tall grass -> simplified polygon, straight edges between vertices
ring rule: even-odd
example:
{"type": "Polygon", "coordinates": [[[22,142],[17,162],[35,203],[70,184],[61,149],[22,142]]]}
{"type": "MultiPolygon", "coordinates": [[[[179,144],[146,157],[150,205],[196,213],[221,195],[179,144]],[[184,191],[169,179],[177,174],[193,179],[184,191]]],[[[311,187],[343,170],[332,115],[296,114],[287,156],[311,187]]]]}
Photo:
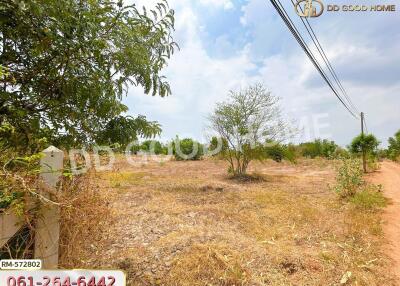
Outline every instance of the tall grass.
{"type": "Polygon", "coordinates": [[[94,170],[82,176],[70,178],[68,184],[64,184],[63,196],[62,201],[67,202],[66,206],[61,209],[60,249],[60,266],[64,268],[72,268],[90,266],[85,264],[85,258],[89,258],[93,257],[92,250],[87,247],[94,244],[104,236],[105,224],[110,214],[110,210],[108,201],[104,193],[100,192],[93,184],[94,170]]]}

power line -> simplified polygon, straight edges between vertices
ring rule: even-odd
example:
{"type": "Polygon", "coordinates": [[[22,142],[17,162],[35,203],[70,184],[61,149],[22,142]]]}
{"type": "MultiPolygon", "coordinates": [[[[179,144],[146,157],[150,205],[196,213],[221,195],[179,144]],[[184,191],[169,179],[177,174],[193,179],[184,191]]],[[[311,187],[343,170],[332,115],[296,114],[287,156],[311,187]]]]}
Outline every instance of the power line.
{"type": "MultiPolygon", "coordinates": [[[[303,17],[300,17],[301,20],[309,35],[318,51],[328,68],[334,79],[347,100],[352,108],[356,111],[356,114],[360,113],[359,112],[358,108],[354,105],[350,97],[349,97],[340,80],[329,59],[326,54],[320,42],[307,18],[303,19],[303,17]]],[[[299,7],[302,13],[303,13],[303,9],[300,4],[298,7],[299,7]]],[[[295,8],[296,6],[294,0],[291,0],[292,3],[295,8]]]]}
{"type": "MultiPolygon", "coordinates": [[[[278,1],[285,15],[287,21],[288,20],[289,21],[292,28],[291,32],[294,29],[295,32],[300,39],[302,43],[299,44],[302,45],[303,49],[305,48],[307,51],[304,52],[308,53],[312,58],[312,62],[318,66],[317,69],[320,69],[329,82],[333,86],[329,78],[327,77],[325,72],[315,57],[311,50],[306,43],[306,42],[299,31],[296,26],[291,19],[284,8],[282,4],[278,1]]],[[[291,29],[290,26],[289,29],[291,29]]],[[[297,38],[296,38],[297,40],[299,39],[297,38]]]]}
{"type": "Polygon", "coordinates": [[[275,0],[271,1],[285,23],[296,39],[308,56],[321,75],[328,84],[336,96],[350,113],[351,113],[353,117],[357,118],[356,112],[352,111],[348,105],[344,101],[335,88],[323,69],[318,62],[303,38],[283,6],[279,0],[278,1],[280,8],[277,4],[275,0]]]}
{"type": "Polygon", "coordinates": [[[288,28],[302,48],[320,74],[334,93],[335,95],[340,101],[343,105],[351,114],[354,118],[358,118],[355,114],[345,102],[338,93],[328,77],[326,75],[323,69],[322,69],[309,48],[289,16],[279,0],[278,0],[279,6],[275,0],[270,0],[272,4],[279,14],[282,19],[285,23],[288,28]]]}

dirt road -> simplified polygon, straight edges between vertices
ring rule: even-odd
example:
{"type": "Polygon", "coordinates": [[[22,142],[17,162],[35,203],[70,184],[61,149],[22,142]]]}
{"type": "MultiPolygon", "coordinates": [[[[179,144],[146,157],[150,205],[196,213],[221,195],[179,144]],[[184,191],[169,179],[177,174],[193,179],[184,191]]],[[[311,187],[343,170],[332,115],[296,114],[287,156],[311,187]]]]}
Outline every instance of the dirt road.
{"type": "Polygon", "coordinates": [[[389,243],[388,250],[388,254],[393,261],[393,269],[400,282],[400,165],[393,162],[382,162],[380,171],[371,175],[372,181],[376,184],[382,184],[384,189],[385,196],[391,200],[391,201],[385,212],[384,217],[385,222],[384,229],[385,236],[389,243]]]}

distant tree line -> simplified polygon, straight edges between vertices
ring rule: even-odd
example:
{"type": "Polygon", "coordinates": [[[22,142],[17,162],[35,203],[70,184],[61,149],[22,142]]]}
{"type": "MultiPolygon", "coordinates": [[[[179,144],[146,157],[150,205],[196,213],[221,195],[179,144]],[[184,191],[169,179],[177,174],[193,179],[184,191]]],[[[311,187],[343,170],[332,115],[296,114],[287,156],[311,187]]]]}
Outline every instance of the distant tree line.
{"type": "MultiPolygon", "coordinates": [[[[389,158],[393,160],[398,160],[400,156],[400,130],[395,135],[389,139],[389,147],[386,149],[378,149],[380,143],[374,135],[370,134],[356,136],[346,148],[341,147],[333,141],[325,139],[317,139],[313,141],[296,144],[290,143],[286,144],[270,141],[257,147],[257,151],[259,158],[266,159],[271,159],[277,162],[281,162],[285,160],[293,162],[300,158],[308,158],[312,159],[317,158],[335,159],[353,156],[361,156],[364,147],[369,160],[373,160],[385,158],[389,158]]],[[[205,156],[209,156],[223,159],[228,152],[232,152],[226,139],[217,136],[213,136],[208,144],[202,144],[195,140],[190,138],[180,139],[177,137],[169,142],[165,143],[155,140],[146,140],[132,147],[131,151],[136,152],[140,151],[147,152],[152,152],[157,155],[164,154],[169,154],[174,155],[177,160],[198,160],[205,156]],[[186,155],[183,159],[180,154],[186,155]],[[176,152],[178,148],[181,152],[176,152]]]]}

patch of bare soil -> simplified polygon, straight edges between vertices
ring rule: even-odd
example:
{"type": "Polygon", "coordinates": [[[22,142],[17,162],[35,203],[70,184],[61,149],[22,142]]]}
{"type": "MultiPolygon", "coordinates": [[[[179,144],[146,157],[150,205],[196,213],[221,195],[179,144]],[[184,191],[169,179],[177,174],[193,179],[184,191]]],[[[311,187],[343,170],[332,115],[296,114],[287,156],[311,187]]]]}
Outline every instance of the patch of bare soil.
{"type": "Polygon", "coordinates": [[[95,233],[93,241],[87,240],[82,242],[92,255],[82,257],[76,268],[105,268],[126,270],[129,285],[200,285],[339,285],[395,285],[387,271],[388,263],[380,249],[381,235],[380,214],[357,211],[340,202],[330,188],[334,180],[334,172],[330,162],[323,160],[303,160],[296,165],[269,161],[265,164],[257,163],[251,165],[250,174],[257,174],[264,179],[249,184],[229,179],[225,162],[210,159],[196,162],[177,162],[151,163],[137,167],[132,167],[122,160],[118,160],[115,171],[98,174],[97,183],[100,189],[108,195],[112,209],[107,228],[95,233]]]}
{"type": "Polygon", "coordinates": [[[376,184],[381,184],[383,187],[384,195],[391,201],[384,214],[384,218],[385,222],[384,227],[384,233],[389,244],[386,252],[393,262],[393,267],[392,269],[400,281],[400,165],[393,162],[386,161],[382,162],[380,170],[370,176],[370,179],[376,184]]]}

